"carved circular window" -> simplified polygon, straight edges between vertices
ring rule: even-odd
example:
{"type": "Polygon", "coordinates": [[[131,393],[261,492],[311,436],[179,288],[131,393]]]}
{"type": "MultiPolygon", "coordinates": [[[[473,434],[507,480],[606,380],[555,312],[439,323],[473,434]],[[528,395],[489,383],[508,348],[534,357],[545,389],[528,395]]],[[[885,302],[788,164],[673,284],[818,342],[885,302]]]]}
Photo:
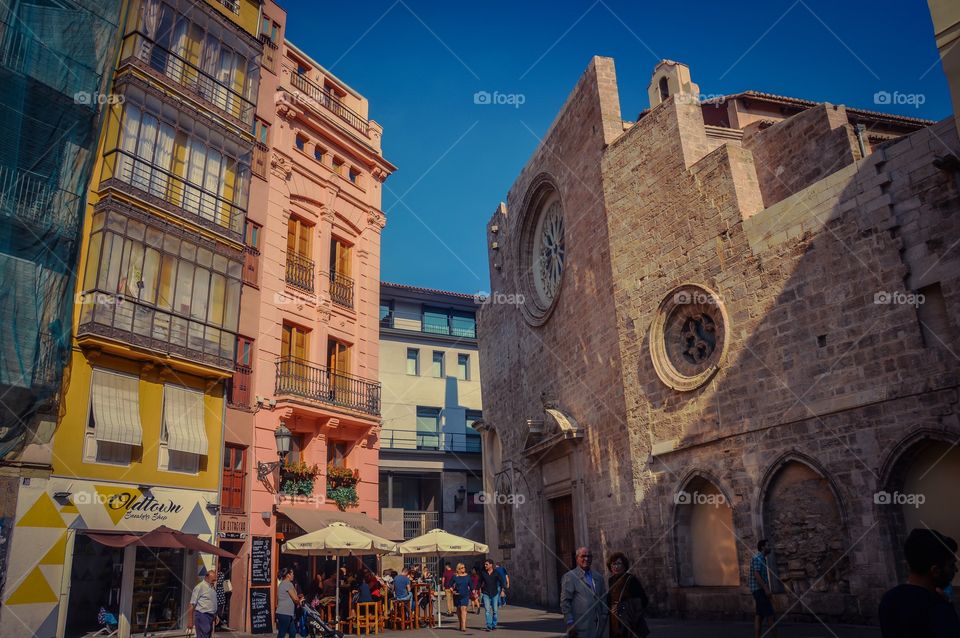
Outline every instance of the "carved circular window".
{"type": "Polygon", "coordinates": [[[654,367],[661,380],[670,387],[679,391],[690,391],[702,386],[714,375],[723,361],[726,349],[727,321],[726,312],[717,294],[704,287],[694,284],[685,284],[672,291],[661,303],[651,327],[651,356],[654,367]]]}
{"type": "Polygon", "coordinates": [[[521,306],[524,316],[532,325],[541,325],[547,319],[559,296],[564,274],[565,258],[565,225],[563,206],[558,192],[545,176],[541,176],[531,188],[533,195],[529,197],[521,227],[519,263],[520,267],[519,284],[525,298],[521,306]]]}

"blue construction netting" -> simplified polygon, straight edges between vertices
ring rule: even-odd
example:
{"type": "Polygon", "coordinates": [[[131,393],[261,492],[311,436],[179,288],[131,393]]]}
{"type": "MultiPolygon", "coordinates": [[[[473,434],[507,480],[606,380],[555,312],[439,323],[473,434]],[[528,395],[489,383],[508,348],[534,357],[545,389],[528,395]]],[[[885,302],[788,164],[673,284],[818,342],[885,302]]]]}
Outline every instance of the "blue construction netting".
{"type": "Polygon", "coordinates": [[[121,0],[11,0],[0,5],[0,142],[0,459],[13,457],[21,447],[36,413],[53,409],[70,351],[74,288],[86,198],[85,193],[95,159],[98,137],[120,37],[121,0]]]}

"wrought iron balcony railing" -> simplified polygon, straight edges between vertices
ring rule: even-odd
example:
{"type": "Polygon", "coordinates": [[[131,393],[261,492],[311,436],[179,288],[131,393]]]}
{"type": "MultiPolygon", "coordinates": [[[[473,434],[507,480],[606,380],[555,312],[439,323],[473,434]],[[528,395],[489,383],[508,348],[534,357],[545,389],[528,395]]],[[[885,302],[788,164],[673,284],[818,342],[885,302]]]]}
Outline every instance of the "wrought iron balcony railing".
{"type": "Polygon", "coordinates": [[[50,229],[64,236],[72,236],[76,231],[82,212],[79,208],[80,196],[61,189],[51,187],[51,178],[33,172],[0,165],[0,216],[17,221],[28,226],[33,232],[38,233],[50,229]]]}
{"type": "Polygon", "coordinates": [[[134,299],[105,290],[93,289],[82,293],[81,310],[77,337],[92,335],[100,336],[127,344],[167,353],[192,361],[227,370],[233,370],[235,366],[234,351],[236,334],[177,313],[160,309],[134,299]]]}
{"type": "Polygon", "coordinates": [[[343,104],[341,100],[330,91],[317,85],[302,74],[291,73],[291,82],[294,87],[304,93],[316,103],[341,118],[352,127],[364,135],[368,135],[368,120],[364,118],[343,104]]]}
{"type": "Polygon", "coordinates": [[[380,415],[380,401],[381,387],[380,383],[313,364],[303,360],[291,357],[279,357],[276,363],[276,394],[297,396],[328,404],[355,410],[374,415],[380,415]]]}
{"type": "Polygon", "coordinates": [[[314,292],[314,262],[310,259],[295,253],[288,253],[286,261],[286,282],[291,285],[301,290],[312,293],[314,292]]]}
{"type": "Polygon", "coordinates": [[[380,449],[442,451],[469,453],[481,453],[481,441],[479,436],[462,433],[424,433],[413,430],[395,429],[382,429],[380,435],[380,449]]]}
{"type": "Polygon", "coordinates": [[[178,214],[204,227],[239,241],[242,237],[242,229],[245,216],[245,206],[240,206],[209,190],[124,150],[114,149],[103,156],[109,179],[100,185],[109,185],[111,180],[116,180],[172,206],[178,214]]]}
{"type": "MultiPolygon", "coordinates": [[[[221,112],[240,121],[243,125],[244,130],[249,130],[253,123],[256,108],[256,104],[212,75],[173,52],[158,44],[141,32],[132,32],[124,38],[123,51],[130,51],[131,56],[181,86],[187,89],[221,112]]],[[[256,95],[257,86],[254,82],[251,94],[256,95]]]]}
{"type": "Polygon", "coordinates": [[[353,308],[354,287],[354,283],[353,279],[344,275],[334,272],[330,273],[330,293],[332,302],[343,307],[349,308],[353,308]]]}

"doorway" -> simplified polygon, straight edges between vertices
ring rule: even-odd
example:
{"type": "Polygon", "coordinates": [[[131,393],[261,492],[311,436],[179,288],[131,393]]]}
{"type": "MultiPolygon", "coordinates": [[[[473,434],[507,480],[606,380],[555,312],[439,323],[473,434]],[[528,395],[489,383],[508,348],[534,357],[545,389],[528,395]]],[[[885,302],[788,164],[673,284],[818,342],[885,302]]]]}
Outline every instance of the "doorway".
{"type": "Polygon", "coordinates": [[[572,495],[565,495],[548,501],[552,510],[554,547],[554,558],[556,565],[557,592],[559,592],[562,579],[564,574],[575,566],[575,556],[576,552],[575,541],[572,495]]]}

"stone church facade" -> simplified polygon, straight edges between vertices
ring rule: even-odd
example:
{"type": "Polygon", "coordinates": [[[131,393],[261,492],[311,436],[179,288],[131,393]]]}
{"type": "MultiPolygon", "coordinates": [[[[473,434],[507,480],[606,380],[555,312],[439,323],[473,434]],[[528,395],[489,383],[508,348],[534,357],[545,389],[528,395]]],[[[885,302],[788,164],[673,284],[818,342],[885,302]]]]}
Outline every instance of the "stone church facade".
{"type": "Polygon", "coordinates": [[[556,607],[559,578],[579,545],[590,545],[599,568],[613,550],[627,553],[660,614],[743,618],[753,612],[746,570],[758,538],[770,539],[776,608],[794,617],[870,621],[882,592],[906,576],[899,547],[909,528],[926,525],[960,538],[960,518],[953,496],[960,474],[958,399],[960,284],[960,148],[953,118],[936,123],[748,91],[704,104],[686,66],[665,60],[656,67],[649,86],[650,106],[635,122],[622,119],[613,60],[594,58],[487,226],[492,290],[478,321],[484,387],[484,449],[488,542],[510,569],[513,598],[556,607]]]}

